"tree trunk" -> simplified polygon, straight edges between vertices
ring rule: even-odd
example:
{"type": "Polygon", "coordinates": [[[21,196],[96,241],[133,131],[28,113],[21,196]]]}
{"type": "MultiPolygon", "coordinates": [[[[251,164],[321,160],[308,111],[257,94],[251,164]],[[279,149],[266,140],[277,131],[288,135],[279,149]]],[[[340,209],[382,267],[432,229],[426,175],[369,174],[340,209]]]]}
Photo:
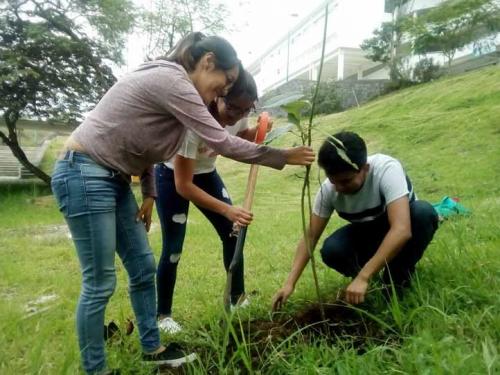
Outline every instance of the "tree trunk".
{"type": "Polygon", "coordinates": [[[450,50],[452,51],[447,51],[443,52],[443,54],[447,59],[448,70],[448,74],[450,74],[451,67],[454,56],[456,52],[455,50],[450,50]]]}
{"type": "Polygon", "coordinates": [[[15,131],[16,127],[16,123],[18,118],[17,114],[11,117],[7,111],[4,116],[5,122],[8,128],[9,132],[9,137],[0,131],[0,137],[3,141],[11,150],[13,154],[19,162],[37,177],[43,181],[50,187],[51,177],[34,165],[27,159],[26,155],[20,146],[18,142],[17,136],[15,131]]]}

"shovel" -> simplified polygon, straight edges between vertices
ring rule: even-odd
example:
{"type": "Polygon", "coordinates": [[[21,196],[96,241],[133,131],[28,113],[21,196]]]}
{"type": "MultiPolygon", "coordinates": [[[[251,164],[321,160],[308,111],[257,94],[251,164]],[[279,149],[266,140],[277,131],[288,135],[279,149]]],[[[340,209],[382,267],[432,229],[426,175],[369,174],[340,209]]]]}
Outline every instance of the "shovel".
{"type": "MultiPolygon", "coordinates": [[[[224,295],[224,303],[225,309],[228,313],[230,311],[231,303],[230,298],[233,272],[236,266],[241,263],[243,256],[243,251],[247,230],[247,226],[242,227],[236,227],[232,235],[237,235],[237,241],[235,247],[235,251],[227,273],[226,284],[224,295]]],[[[244,202],[243,208],[250,211],[252,206],[259,166],[253,163],[250,168],[244,202]]],[[[269,116],[267,112],[263,112],[259,118],[254,142],[257,144],[261,144],[264,140],[266,136],[269,120],[269,116]]]]}

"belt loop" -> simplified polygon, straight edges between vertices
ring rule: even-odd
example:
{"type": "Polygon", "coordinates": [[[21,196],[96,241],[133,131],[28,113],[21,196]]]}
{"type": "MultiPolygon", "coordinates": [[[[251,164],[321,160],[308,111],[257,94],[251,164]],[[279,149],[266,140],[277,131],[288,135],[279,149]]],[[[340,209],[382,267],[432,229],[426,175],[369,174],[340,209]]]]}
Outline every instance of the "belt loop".
{"type": "Polygon", "coordinates": [[[74,157],[74,150],[70,150],[69,153],[68,162],[69,160],[69,166],[72,167],[73,167],[74,157]]]}

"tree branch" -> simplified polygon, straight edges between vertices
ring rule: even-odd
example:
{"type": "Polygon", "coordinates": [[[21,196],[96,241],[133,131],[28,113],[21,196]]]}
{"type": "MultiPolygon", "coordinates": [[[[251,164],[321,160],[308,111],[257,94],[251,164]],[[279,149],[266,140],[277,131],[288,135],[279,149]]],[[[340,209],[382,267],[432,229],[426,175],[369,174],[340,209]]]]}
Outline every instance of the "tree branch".
{"type": "Polygon", "coordinates": [[[0,137],[4,143],[8,146],[10,145],[10,141],[8,137],[0,130],[0,137]]]}
{"type": "Polygon", "coordinates": [[[0,131],[0,137],[6,144],[10,149],[12,153],[21,164],[48,185],[50,185],[51,178],[45,173],[30,162],[18,142],[16,131],[16,124],[19,117],[19,113],[12,110],[8,110],[4,115],[4,119],[7,126],[9,130],[9,138],[4,133],[0,131]]]}

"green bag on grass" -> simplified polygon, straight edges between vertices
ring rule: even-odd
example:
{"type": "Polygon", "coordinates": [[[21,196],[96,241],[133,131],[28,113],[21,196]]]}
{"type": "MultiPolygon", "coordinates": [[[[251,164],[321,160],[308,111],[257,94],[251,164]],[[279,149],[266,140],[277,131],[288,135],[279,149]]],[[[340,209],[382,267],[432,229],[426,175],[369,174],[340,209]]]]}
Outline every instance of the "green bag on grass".
{"type": "Polygon", "coordinates": [[[459,214],[463,215],[467,215],[472,212],[459,203],[454,199],[446,196],[438,203],[432,205],[440,217],[444,218],[448,218],[451,216],[459,214]]]}

